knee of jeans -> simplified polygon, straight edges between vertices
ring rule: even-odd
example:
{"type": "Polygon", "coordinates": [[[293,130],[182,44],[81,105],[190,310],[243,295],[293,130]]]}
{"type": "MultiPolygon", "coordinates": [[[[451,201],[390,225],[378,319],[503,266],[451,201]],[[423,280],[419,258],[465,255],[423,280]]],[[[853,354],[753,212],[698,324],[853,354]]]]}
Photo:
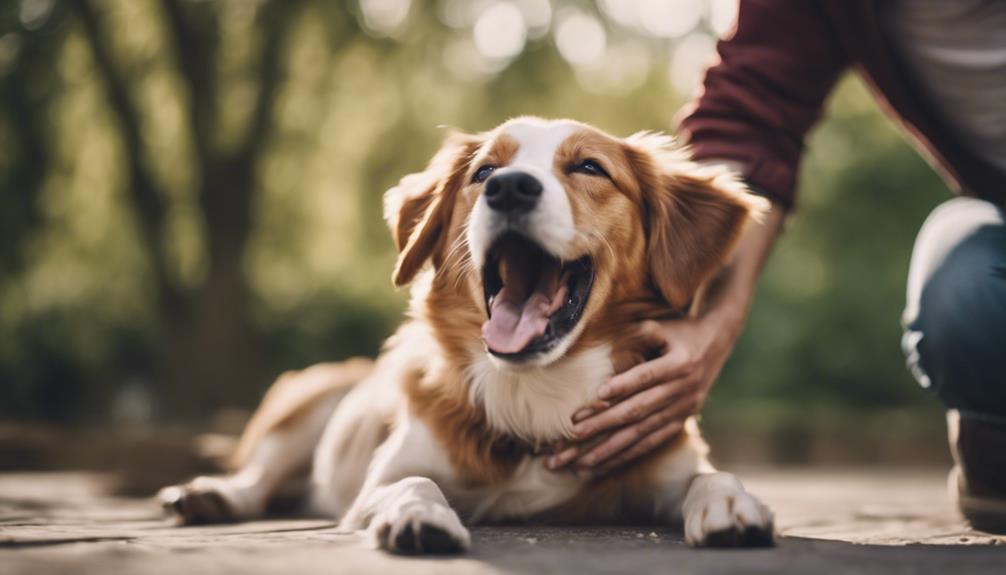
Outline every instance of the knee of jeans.
{"type": "Polygon", "coordinates": [[[915,317],[907,327],[903,343],[911,364],[913,360],[926,372],[937,371],[973,356],[989,354],[988,346],[1000,338],[1005,320],[1003,303],[1006,299],[1006,277],[1003,266],[1003,254],[995,249],[989,249],[989,243],[965,241],[954,249],[940,266],[927,280],[923,288],[915,317]]]}

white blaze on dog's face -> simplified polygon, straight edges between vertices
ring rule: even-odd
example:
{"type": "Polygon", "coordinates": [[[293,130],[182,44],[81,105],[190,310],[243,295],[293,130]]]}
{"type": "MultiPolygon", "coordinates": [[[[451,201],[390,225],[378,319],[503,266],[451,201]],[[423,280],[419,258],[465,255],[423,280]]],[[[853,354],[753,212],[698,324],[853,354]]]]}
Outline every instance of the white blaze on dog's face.
{"type": "Polygon", "coordinates": [[[505,124],[497,138],[505,141],[504,146],[512,146],[511,158],[507,158],[505,153],[497,152],[496,157],[490,157],[494,147],[487,147],[480,161],[486,162],[510,160],[505,166],[488,163],[477,166],[474,178],[476,183],[485,182],[486,187],[476,203],[467,226],[467,242],[473,263],[481,269],[492,243],[508,232],[519,234],[536,243],[546,252],[568,260],[575,254],[569,253],[576,231],[571,205],[566,191],[554,171],[555,156],[559,147],[576,129],[576,125],[570,122],[541,123],[524,120],[505,124]]]}
{"type": "Polygon", "coordinates": [[[593,286],[594,272],[589,252],[579,239],[569,192],[560,180],[561,175],[578,170],[576,166],[556,166],[557,151],[581,127],[571,122],[545,122],[523,119],[505,124],[476,163],[472,182],[483,187],[467,223],[467,242],[471,261],[482,273],[488,318],[481,330],[486,350],[502,364],[514,363],[548,364],[565,353],[581,327],[580,320],[593,286]]]}
{"type": "Polygon", "coordinates": [[[696,289],[724,259],[757,201],[725,173],[706,171],[685,160],[667,137],[643,134],[622,140],[578,122],[518,118],[486,134],[453,137],[424,172],[407,177],[386,195],[386,215],[402,252],[395,278],[399,285],[409,282],[427,258],[432,259],[436,272],[427,303],[436,332],[457,334],[460,349],[465,338],[480,337],[467,330],[479,323],[484,349],[499,367],[543,366],[558,360],[583,339],[612,326],[604,311],[627,301],[662,299],[672,308],[686,305],[696,289]]]}

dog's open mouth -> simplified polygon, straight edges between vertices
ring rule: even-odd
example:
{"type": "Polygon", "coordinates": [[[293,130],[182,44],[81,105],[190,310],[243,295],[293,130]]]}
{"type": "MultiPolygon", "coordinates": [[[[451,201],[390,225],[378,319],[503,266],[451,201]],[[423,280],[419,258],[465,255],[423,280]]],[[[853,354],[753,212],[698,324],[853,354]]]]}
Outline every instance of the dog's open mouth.
{"type": "Polygon", "coordinates": [[[489,318],[482,327],[483,340],[489,352],[498,357],[518,361],[550,350],[577,326],[590,295],[594,278],[592,259],[588,255],[566,264],[546,252],[532,241],[516,233],[507,233],[499,238],[488,251],[483,272],[483,286],[489,318]]]}

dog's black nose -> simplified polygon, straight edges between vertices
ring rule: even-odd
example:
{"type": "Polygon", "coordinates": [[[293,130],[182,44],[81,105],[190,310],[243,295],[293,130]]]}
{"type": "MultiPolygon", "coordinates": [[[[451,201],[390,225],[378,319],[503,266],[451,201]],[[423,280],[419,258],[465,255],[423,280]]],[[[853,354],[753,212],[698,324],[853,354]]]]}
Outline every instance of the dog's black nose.
{"type": "Polygon", "coordinates": [[[534,208],[542,194],[543,190],[541,182],[536,178],[524,172],[511,172],[490,177],[487,181],[484,193],[489,206],[494,210],[506,213],[525,213],[534,208]]]}

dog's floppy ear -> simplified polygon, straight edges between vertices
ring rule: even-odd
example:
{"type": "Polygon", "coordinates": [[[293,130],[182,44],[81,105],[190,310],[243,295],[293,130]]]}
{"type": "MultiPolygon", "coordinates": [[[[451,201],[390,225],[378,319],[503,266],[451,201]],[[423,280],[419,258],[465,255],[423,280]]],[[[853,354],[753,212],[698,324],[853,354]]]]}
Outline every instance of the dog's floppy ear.
{"type": "Polygon", "coordinates": [[[710,278],[729,256],[747,222],[752,218],[757,218],[768,209],[768,202],[763,198],[750,194],[745,187],[725,169],[701,166],[688,160],[686,152],[675,145],[670,137],[653,134],[637,134],[627,140],[627,154],[635,169],[646,214],[647,238],[647,256],[650,275],[654,285],[667,302],[677,309],[687,306],[700,286],[710,278]]]}
{"type": "Polygon", "coordinates": [[[408,284],[432,256],[436,265],[437,254],[442,254],[444,245],[451,222],[452,210],[457,192],[463,185],[469,163],[483,140],[482,136],[460,133],[453,133],[446,137],[445,142],[424,171],[405,176],[397,185],[384,194],[384,215],[400,253],[393,277],[394,285],[399,286],[408,284]]]}

